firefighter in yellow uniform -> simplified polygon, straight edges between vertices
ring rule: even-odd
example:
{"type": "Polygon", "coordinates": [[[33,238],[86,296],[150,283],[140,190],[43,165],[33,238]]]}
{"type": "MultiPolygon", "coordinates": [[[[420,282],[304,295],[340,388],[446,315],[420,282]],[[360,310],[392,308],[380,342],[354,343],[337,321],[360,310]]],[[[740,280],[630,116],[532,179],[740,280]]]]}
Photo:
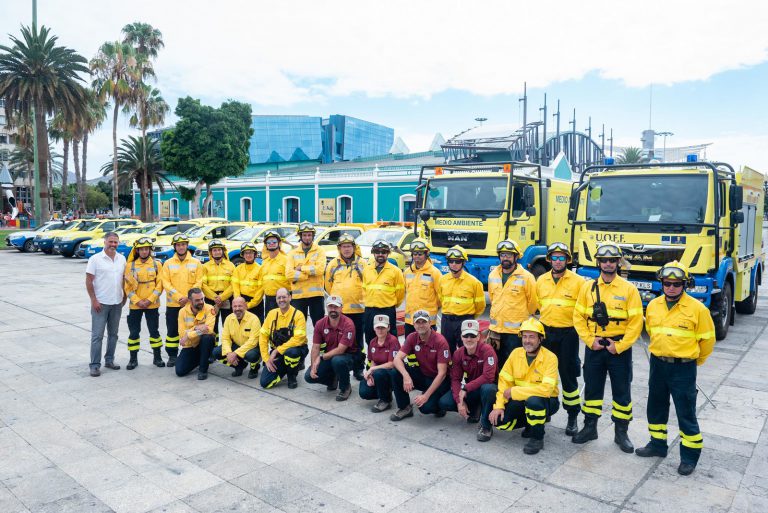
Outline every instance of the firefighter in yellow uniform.
{"type": "Polygon", "coordinates": [[[614,442],[625,452],[630,453],[635,451],[627,433],[629,423],[632,419],[631,383],[632,379],[632,346],[640,336],[643,326],[643,307],[637,288],[617,274],[621,264],[627,265],[623,259],[621,250],[615,243],[604,243],[597,248],[595,257],[601,273],[597,279],[588,281],[582,285],[574,308],[573,321],[580,338],[586,344],[584,368],[584,398],[582,410],[585,416],[585,425],[572,439],[573,443],[581,444],[598,438],[597,422],[602,412],[602,408],[606,376],[610,376],[613,400],[611,417],[614,422],[615,430],[614,442]]]}
{"type": "Polygon", "coordinates": [[[277,307],[268,313],[260,332],[260,346],[261,357],[265,367],[262,372],[260,380],[261,387],[269,389],[273,387],[281,381],[283,377],[287,376],[287,386],[292,389],[297,387],[297,376],[300,365],[308,354],[306,330],[306,321],[302,313],[292,306],[290,292],[285,288],[280,288],[276,294],[277,307]]]}
{"type": "Polygon", "coordinates": [[[215,307],[205,304],[203,291],[198,288],[191,288],[187,295],[188,300],[184,307],[180,309],[178,323],[180,336],[179,344],[182,349],[175,366],[175,373],[180,377],[187,375],[196,368],[198,368],[197,380],[205,380],[208,376],[209,359],[215,344],[213,329],[216,318],[215,307]]]}
{"type": "Polygon", "coordinates": [[[246,302],[246,307],[250,313],[255,314],[261,323],[264,317],[263,294],[264,296],[263,287],[261,281],[261,266],[255,260],[257,249],[256,245],[251,242],[246,242],[241,245],[241,250],[240,254],[245,261],[235,267],[232,277],[233,298],[242,297],[246,302]]]}
{"type": "Polygon", "coordinates": [[[562,385],[563,406],[568,414],[568,420],[565,432],[567,436],[574,436],[578,431],[577,419],[580,408],[580,401],[578,379],[580,374],[581,364],[579,356],[579,337],[573,325],[573,312],[580,289],[586,280],[566,267],[572,260],[571,253],[567,245],[561,242],[556,242],[548,247],[546,258],[552,269],[538,277],[536,284],[536,291],[541,313],[540,320],[545,327],[546,335],[544,343],[547,348],[557,355],[558,359],[560,381],[562,385]]]}
{"type": "Polygon", "coordinates": [[[468,259],[465,249],[457,245],[450,248],[445,254],[450,272],[442,276],[439,285],[439,300],[442,307],[442,311],[440,327],[441,333],[449,343],[451,353],[463,345],[461,339],[461,325],[464,320],[474,319],[482,315],[486,307],[485,293],[481,282],[464,269],[468,259]]]}
{"type": "Polygon", "coordinates": [[[499,374],[498,385],[484,386],[482,401],[481,426],[477,436],[478,441],[489,441],[492,435],[492,425],[501,430],[510,431],[517,428],[524,427],[522,437],[530,438],[523,449],[526,454],[537,454],[543,447],[545,424],[559,409],[558,372],[558,364],[556,355],[541,345],[545,337],[544,326],[536,319],[530,318],[522,323],[520,330],[522,338],[522,347],[514,349],[499,374]]]}
{"type": "Polygon", "coordinates": [[[372,247],[373,261],[368,263],[363,272],[364,309],[364,329],[366,341],[369,345],[377,338],[374,327],[374,317],[378,315],[387,315],[389,319],[390,332],[397,337],[397,329],[396,308],[402,303],[405,293],[405,288],[403,275],[400,269],[388,261],[391,246],[384,240],[380,239],[375,241],[372,247]]]}
{"type": "Polygon", "coordinates": [[[342,233],[337,242],[338,256],[329,261],[325,272],[325,289],[329,296],[337,296],[342,298],[342,313],[352,321],[355,327],[356,344],[358,348],[353,365],[353,374],[358,381],[363,379],[364,354],[364,314],[365,306],[363,302],[363,274],[366,264],[354,239],[350,234],[342,233]]]}
{"type": "Polygon", "coordinates": [[[712,353],[715,342],[715,327],[708,308],[685,292],[685,287],[690,288],[695,284],[686,267],[675,260],[662,267],[656,275],[661,282],[663,294],[649,302],[646,311],[646,327],[650,337],[649,349],[651,353],[647,410],[648,426],[651,439],[647,445],[636,450],[637,455],[643,457],[657,456],[665,457],[668,451],[667,438],[670,395],[674,402],[681,436],[679,475],[689,475],[694,471],[703,447],[703,440],[696,416],[696,386],[697,366],[702,365],[712,353]]]}
{"type": "Polygon", "coordinates": [[[142,237],[134,242],[133,247],[128,257],[124,275],[124,290],[130,304],[130,309],[127,320],[129,330],[128,345],[130,357],[127,369],[132,370],[138,366],[137,357],[140,345],[141,318],[145,316],[149,335],[150,346],[154,357],[153,364],[159,367],[166,367],[161,357],[162,340],[159,330],[159,314],[160,298],[163,288],[160,273],[161,265],[151,255],[153,240],[147,237],[142,237]]]}
{"type": "Polygon", "coordinates": [[[282,250],[281,246],[282,242],[282,238],[278,232],[274,230],[268,230],[264,236],[260,280],[263,288],[264,298],[264,311],[265,317],[272,309],[277,308],[276,295],[277,291],[281,288],[285,288],[290,290],[290,283],[286,275],[287,256],[282,250]]]}
{"type": "Polygon", "coordinates": [[[221,240],[213,239],[208,243],[209,259],[203,266],[202,289],[205,295],[206,303],[216,307],[217,313],[214,329],[218,345],[219,320],[224,321],[231,313],[231,299],[233,295],[233,290],[231,280],[236,266],[230,262],[226,253],[226,247],[221,240]]]}
{"type": "Polygon", "coordinates": [[[201,262],[190,255],[188,251],[189,238],[182,233],[176,233],[171,240],[174,248],[174,255],[164,263],[161,273],[163,285],[166,295],[166,351],[169,356],[167,366],[174,367],[177,358],[180,338],[178,325],[179,311],[189,303],[188,292],[191,288],[201,288],[204,271],[201,262]]]}
{"type": "Polygon", "coordinates": [[[496,249],[500,264],[488,276],[488,292],[491,303],[490,320],[490,329],[492,333],[492,338],[498,338],[499,342],[498,356],[501,366],[514,349],[522,346],[519,330],[522,323],[538,311],[538,303],[536,295],[536,280],[530,272],[517,263],[521,255],[517,242],[512,240],[503,240],[497,244],[496,249]]]}
{"type": "Polygon", "coordinates": [[[326,258],[325,251],[314,242],[316,230],[312,224],[306,221],[299,224],[296,232],[300,238],[299,245],[288,253],[285,274],[291,284],[293,306],[301,312],[307,320],[311,317],[313,324],[325,317],[324,292],[324,280],[326,265],[326,258]]]}
{"type": "Polygon", "coordinates": [[[413,262],[403,271],[405,284],[405,337],[416,331],[413,325],[413,314],[419,310],[426,310],[431,314],[430,322],[433,329],[436,325],[437,315],[440,307],[439,294],[439,285],[442,274],[432,263],[428,246],[424,239],[419,238],[412,240],[410,250],[413,262]]]}
{"type": "Polygon", "coordinates": [[[258,374],[258,365],[260,361],[260,348],[258,347],[261,327],[261,323],[256,315],[248,311],[245,299],[240,296],[232,300],[233,313],[225,319],[221,335],[221,344],[213,350],[212,356],[216,360],[221,359],[234,369],[232,376],[237,377],[242,374],[247,364],[252,364],[247,378],[254,379],[258,374]]]}

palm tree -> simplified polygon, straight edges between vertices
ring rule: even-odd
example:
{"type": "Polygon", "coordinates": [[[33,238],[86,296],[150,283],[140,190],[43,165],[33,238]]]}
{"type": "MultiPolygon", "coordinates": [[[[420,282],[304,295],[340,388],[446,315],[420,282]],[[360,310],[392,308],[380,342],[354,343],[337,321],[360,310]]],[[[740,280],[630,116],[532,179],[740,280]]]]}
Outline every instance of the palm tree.
{"type": "Polygon", "coordinates": [[[141,22],[134,22],[123,27],[122,32],[124,36],[123,42],[134,46],[137,52],[145,56],[149,59],[153,59],[157,57],[159,49],[164,48],[164,43],[162,39],[162,34],[159,30],[154,28],[149,24],[141,22]]]}
{"type": "MultiPolygon", "coordinates": [[[[121,144],[118,150],[118,185],[121,190],[130,190],[134,181],[140,189],[144,187],[143,181],[146,175],[150,181],[155,182],[161,192],[165,192],[165,184],[173,185],[163,170],[162,159],[158,141],[144,137],[140,138],[129,136],[129,138],[121,140],[121,144]],[[144,167],[145,155],[147,167],[144,167]]],[[[108,162],[101,167],[102,175],[106,176],[112,173],[112,163],[108,162]]]]}
{"type": "Polygon", "coordinates": [[[90,67],[95,77],[93,85],[98,92],[99,98],[103,100],[109,98],[113,104],[113,187],[112,210],[115,215],[119,211],[118,198],[118,191],[117,126],[118,115],[121,107],[126,108],[131,104],[134,98],[133,93],[136,84],[140,82],[146,69],[144,57],[136,53],[133,47],[129,44],[117,41],[104,43],[90,63],[90,67]]]}
{"type": "Polygon", "coordinates": [[[88,72],[86,59],[69,48],[57,45],[58,38],[50,33],[49,29],[43,26],[38,29],[34,24],[31,28],[22,26],[20,39],[10,35],[12,47],[0,45],[0,98],[5,98],[6,112],[10,119],[10,110],[20,109],[22,117],[28,121],[34,106],[34,122],[38,136],[38,152],[41,210],[35,214],[45,221],[49,218],[48,200],[50,196],[48,185],[48,140],[45,117],[57,111],[70,112],[83,102],[83,89],[80,84],[82,80],[79,74],[88,72]]]}
{"type": "MultiPolygon", "coordinates": [[[[146,138],[146,132],[149,127],[159,125],[163,123],[166,115],[170,110],[169,106],[160,95],[160,91],[145,84],[141,84],[137,91],[137,108],[130,120],[130,127],[139,127],[142,132],[142,138],[146,138]]],[[[152,183],[146,175],[141,181],[142,186],[141,193],[141,200],[142,220],[148,221],[154,216],[154,209],[152,193],[152,183]]],[[[147,156],[144,155],[145,164],[142,166],[146,173],[148,167],[146,160],[147,156]]],[[[147,145],[143,145],[145,152],[147,149],[147,145]]]]}
{"type": "MultiPolygon", "coordinates": [[[[49,129],[49,135],[54,141],[63,143],[62,187],[62,191],[66,191],[68,186],[68,166],[70,145],[73,141],[73,133],[76,128],[74,119],[66,117],[64,113],[58,112],[51,121],[49,129]]],[[[61,202],[60,207],[62,214],[66,214],[68,210],[67,199],[68,194],[63,193],[60,198],[61,202]]]]}
{"type": "Polygon", "coordinates": [[[617,164],[630,164],[641,163],[643,159],[643,153],[641,149],[636,147],[627,147],[622,150],[622,154],[616,159],[617,164]]]}

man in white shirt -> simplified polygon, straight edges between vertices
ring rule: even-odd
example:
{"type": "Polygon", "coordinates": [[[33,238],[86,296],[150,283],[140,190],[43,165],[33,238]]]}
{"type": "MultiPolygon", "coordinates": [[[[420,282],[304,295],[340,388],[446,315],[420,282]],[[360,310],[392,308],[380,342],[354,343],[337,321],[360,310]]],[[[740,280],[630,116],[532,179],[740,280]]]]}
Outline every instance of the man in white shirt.
{"type": "Polygon", "coordinates": [[[88,261],[86,269],[86,287],[91,303],[92,330],[91,339],[91,352],[90,375],[94,377],[100,376],[102,343],[105,329],[107,329],[107,347],[104,355],[105,367],[114,370],[119,370],[121,366],[114,364],[114,357],[122,308],[125,303],[125,297],[123,291],[123,280],[126,263],[125,257],[116,251],[119,241],[118,235],[110,231],[104,238],[104,247],[103,251],[92,256],[88,261]]]}

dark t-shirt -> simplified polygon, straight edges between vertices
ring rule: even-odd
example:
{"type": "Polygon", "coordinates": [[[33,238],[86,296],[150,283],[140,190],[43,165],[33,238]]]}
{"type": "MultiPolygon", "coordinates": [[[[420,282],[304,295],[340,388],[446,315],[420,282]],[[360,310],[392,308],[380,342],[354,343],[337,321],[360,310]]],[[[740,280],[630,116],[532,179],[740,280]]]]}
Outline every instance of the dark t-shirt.
{"type": "Polygon", "coordinates": [[[327,316],[323,318],[314,325],[313,344],[318,344],[323,352],[329,352],[337,348],[340,343],[347,347],[345,351],[346,354],[356,353],[357,349],[354,322],[342,313],[339,318],[339,322],[336,328],[332,328],[330,324],[330,320],[327,316]]]}
{"type": "Polygon", "coordinates": [[[450,348],[444,336],[431,330],[429,338],[426,342],[421,340],[417,332],[411,333],[400,350],[407,355],[415,355],[420,370],[425,377],[437,377],[437,363],[442,363],[447,364],[450,359],[450,348]]]}

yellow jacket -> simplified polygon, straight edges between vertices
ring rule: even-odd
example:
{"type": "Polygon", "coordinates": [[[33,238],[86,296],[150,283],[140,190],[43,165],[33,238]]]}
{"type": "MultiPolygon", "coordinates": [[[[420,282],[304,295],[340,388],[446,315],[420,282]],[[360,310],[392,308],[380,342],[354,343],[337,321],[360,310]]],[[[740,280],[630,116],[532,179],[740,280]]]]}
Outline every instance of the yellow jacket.
{"type": "Polygon", "coordinates": [[[715,327],[708,308],[684,292],[682,296],[671,310],[667,308],[666,300],[663,295],[651,300],[646,309],[646,328],[650,336],[649,350],[653,355],[669,357],[695,359],[698,365],[702,365],[712,352],[715,344],[715,327]]]}
{"type": "Polygon", "coordinates": [[[233,292],[231,280],[235,267],[227,258],[222,258],[218,264],[213,258],[203,264],[204,274],[202,280],[202,289],[207,299],[212,300],[218,295],[224,300],[229,300],[232,296],[233,292]]]}
{"type": "Polygon", "coordinates": [[[294,329],[293,337],[287,342],[277,347],[279,353],[284,354],[287,349],[294,347],[299,347],[307,344],[306,329],[306,320],[303,314],[292,306],[290,306],[287,312],[283,315],[279,308],[275,308],[268,313],[262,326],[260,332],[260,351],[262,360],[266,362],[269,358],[271,350],[275,348],[270,344],[270,336],[274,328],[275,330],[290,326],[292,317],[294,329]]]}
{"type": "Polygon", "coordinates": [[[200,337],[194,327],[204,324],[208,326],[208,334],[213,335],[216,316],[215,308],[211,305],[204,305],[201,311],[195,315],[192,311],[191,304],[188,304],[179,311],[178,324],[178,330],[180,337],[187,336],[189,341],[182,349],[188,347],[196,347],[199,343],[200,337]]]}
{"type": "Polygon", "coordinates": [[[253,308],[262,301],[264,293],[261,278],[261,266],[255,262],[251,264],[243,263],[237,266],[232,275],[232,282],[233,297],[237,297],[248,296],[252,298],[247,304],[247,308],[253,308]]]}
{"type": "Polygon", "coordinates": [[[550,271],[538,277],[536,284],[536,293],[539,305],[540,314],[540,320],[545,326],[558,328],[573,327],[573,312],[580,289],[585,281],[583,277],[567,269],[556,284],[550,271]]]}
{"type": "Polygon", "coordinates": [[[399,268],[387,261],[380,272],[377,271],[375,262],[373,261],[364,268],[363,274],[364,306],[369,307],[385,308],[394,306],[397,307],[402,303],[405,293],[403,275],[399,268]]]}
{"type": "Polygon", "coordinates": [[[486,306],[485,293],[479,280],[467,272],[463,270],[460,276],[456,278],[450,273],[441,276],[439,286],[439,300],[442,307],[443,314],[456,315],[474,315],[474,317],[480,316],[484,311],[486,306]]]}
{"type": "Polygon", "coordinates": [[[281,288],[291,289],[290,283],[286,276],[286,272],[287,256],[280,250],[275,258],[271,258],[266,250],[262,253],[261,276],[261,281],[264,295],[275,296],[278,290],[281,288]]]}
{"type": "Polygon", "coordinates": [[[537,311],[538,305],[536,294],[536,281],[531,273],[518,264],[508,277],[506,283],[503,284],[501,266],[497,266],[489,275],[488,282],[488,290],[491,303],[490,320],[490,329],[497,333],[511,333],[518,334],[521,323],[537,311]]]}
{"type": "Polygon", "coordinates": [[[510,400],[523,401],[530,397],[558,397],[559,393],[558,386],[558,359],[554,353],[542,346],[532,363],[528,365],[526,352],[524,348],[517,348],[513,350],[500,372],[498,382],[498,390],[493,409],[503,409],[508,401],[504,397],[504,390],[511,389],[510,400]]]}
{"type": "Polygon", "coordinates": [[[326,268],[325,275],[325,289],[329,295],[336,295],[341,297],[343,301],[342,313],[347,314],[353,314],[362,313],[365,307],[363,300],[363,272],[365,268],[365,263],[360,256],[356,255],[354,259],[349,265],[339,256],[330,261],[326,268]]]}
{"type": "Polygon", "coordinates": [[[124,273],[124,289],[126,296],[130,302],[130,310],[139,309],[137,304],[140,300],[147,299],[152,303],[146,309],[157,309],[160,305],[160,298],[163,288],[161,276],[161,266],[154,258],[150,257],[143,263],[138,259],[128,261],[124,273]]]}
{"type": "Polygon", "coordinates": [[[611,320],[605,329],[600,328],[592,318],[593,306],[596,301],[596,291],[592,291],[596,280],[587,280],[580,289],[573,315],[573,322],[580,338],[590,349],[596,337],[610,338],[623,335],[623,339],[615,344],[618,354],[631,347],[640,335],[643,327],[643,312],[642,303],[637,288],[617,274],[610,284],[606,284],[600,276],[597,281],[602,302],[606,304],[608,315],[611,320]]]}
{"type": "Polygon", "coordinates": [[[432,264],[431,260],[427,259],[421,269],[416,269],[412,264],[403,271],[405,284],[405,322],[409,324],[413,324],[412,316],[417,310],[424,309],[430,313],[430,319],[433,326],[436,322],[436,317],[440,306],[439,293],[440,280],[442,275],[438,269],[432,264]]]}
{"type": "Polygon", "coordinates": [[[315,243],[313,243],[306,255],[301,244],[288,253],[285,274],[291,283],[292,293],[292,298],[297,299],[324,296],[324,279],[326,264],[326,258],[325,251],[315,243]],[[301,265],[301,272],[295,269],[301,265]]]}
{"type": "Polygon", "coordinates": [[[183,261],[179,260],[176,253],[164,263],[161,273],[163,286],[166,293],[166,307],[180,307],[178,300],[183,297],[187,297],[188,289],[201,287],[204,272],[201,262],[188,254],[183,261]]]}
{"type": "Polygon", "coordinates": [[[257,316],[245,310],[243,319],[239,322],[234,312],[226,317],[224,324],[221,337],[222,355],[226,355],[232,351],[232,344],[240,346],[234,352],[242,359],[248,351],[256,347],[259,342],[261,324],[257,316]]]}

